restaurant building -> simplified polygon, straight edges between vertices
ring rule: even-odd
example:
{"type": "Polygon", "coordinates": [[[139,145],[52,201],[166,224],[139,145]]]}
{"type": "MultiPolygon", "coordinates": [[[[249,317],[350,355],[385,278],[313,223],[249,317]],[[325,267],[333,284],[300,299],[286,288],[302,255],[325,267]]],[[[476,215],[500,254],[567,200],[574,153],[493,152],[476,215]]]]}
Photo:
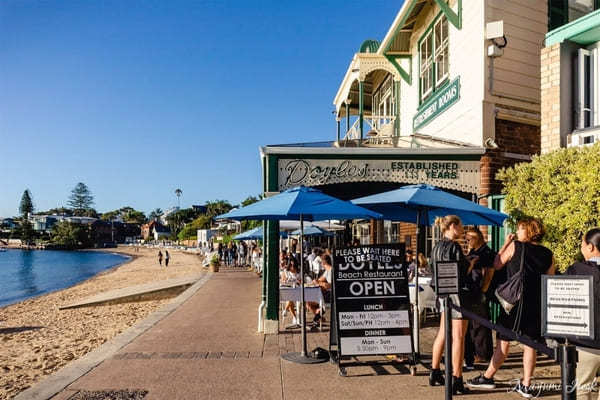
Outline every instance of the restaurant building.
{"type": "MultiPolygon", "coordinates": [[[[364,40],[351,59],[333,99],[335,118],[329,142],[267,145],[261,148],[263,167],[264,191],[267,196],[298,185],[312,186],[339,198],[350,199],[394,189],[407,184],[424,183],[433,185],[484,205],[501,209],[500,183],[494,177],[499,168],[530,160],[532,155],[540,152],[540,49],[548,29],[548,0],[517,1],[406,0],[382,40],[364,40]]],[[[263,298],[266,304],[265,332],[277,332],[279,304],[278,245],[278,223],[265,221],[265,264],[263,278],[263,298]]],[[[429,250],[437,233],[429,229],[417,237],[414,225],[379,220],[353,224],[352,235],[364,242],[404,242],[414,250],[417,240],[429,250]]],[[[488,232],[492,241],[504,235],[497,230],[488,232]]]]}
{"type": "Polygon", "coordinates": [[[565,0],[554,1],[551,10],[550,30],[546,35],[544,48],[541,53],[541,89],[542,111],[541,142],[543,154],[562,147],[574,147],[591,145],[600,141],[600,0],[565,0]]]}

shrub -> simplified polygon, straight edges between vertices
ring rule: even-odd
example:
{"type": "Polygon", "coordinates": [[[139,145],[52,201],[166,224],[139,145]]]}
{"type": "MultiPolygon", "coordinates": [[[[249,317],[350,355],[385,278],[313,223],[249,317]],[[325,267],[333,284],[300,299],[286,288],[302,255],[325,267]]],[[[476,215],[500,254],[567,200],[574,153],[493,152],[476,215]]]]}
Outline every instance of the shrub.
{"type": "Polygon", "coordinates": [[[543,243],[553,251],[557,265],[562,272],[580,256],[580,238],[589,228],[600,226],[600,143],[590,147],[580,148],[561,149],[546,155],[534,157],[531,163],[523,163],[499,172],[496,178],[503,182],[506,199],[506,210],[514,219],[521,215],[526,215],[540,219],[544,224],[547,232],[543,243]]]}

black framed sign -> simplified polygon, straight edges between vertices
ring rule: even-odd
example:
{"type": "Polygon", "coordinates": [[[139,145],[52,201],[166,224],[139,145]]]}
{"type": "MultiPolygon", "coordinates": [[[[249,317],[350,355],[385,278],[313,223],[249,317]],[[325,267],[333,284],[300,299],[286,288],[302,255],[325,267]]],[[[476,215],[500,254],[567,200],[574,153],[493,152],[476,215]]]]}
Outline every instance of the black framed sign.
{"type": "Polygon", "coordinates": [[[412,353],[412,344],[409,315],[409,298],[407,269],[404,264],[405,256],[405,244],[390,244],[340,248],[334,249],[333,271],[334,315],[338,341],[337,343],[340,356],[353,355],[371,355],[404,354],[412,353]]]}
{"type": "Polygon", "coordinates": [[[445,296],[459,293],[458,268],[458,262],[437,262],[435,266],[435,285],[436,297],[445,296]]]}
{"type": "Polygon", "coordinates": [[[550,337],[594,339],[594,327],[593,276],[568,275],[542,275],[542,335],[550,337]]]}

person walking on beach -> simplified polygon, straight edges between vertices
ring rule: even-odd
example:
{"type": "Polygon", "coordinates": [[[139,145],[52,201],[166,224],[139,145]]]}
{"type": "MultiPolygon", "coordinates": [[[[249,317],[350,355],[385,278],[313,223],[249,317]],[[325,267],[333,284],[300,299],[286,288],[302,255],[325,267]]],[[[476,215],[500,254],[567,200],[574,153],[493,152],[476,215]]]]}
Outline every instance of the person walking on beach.
{"type": "Polygon", "coordinates": [[[165,267],[168,267],[169,261],[170,259],[170,255],[168,251],[169,250],[165,250],[165,267]]]}
{"type": "Polygon", "coordinates": [[[159,249],[158,256],[158,261],[160,266],[162,266],[162,262],[163,256],[162,252],[159,249]]]}

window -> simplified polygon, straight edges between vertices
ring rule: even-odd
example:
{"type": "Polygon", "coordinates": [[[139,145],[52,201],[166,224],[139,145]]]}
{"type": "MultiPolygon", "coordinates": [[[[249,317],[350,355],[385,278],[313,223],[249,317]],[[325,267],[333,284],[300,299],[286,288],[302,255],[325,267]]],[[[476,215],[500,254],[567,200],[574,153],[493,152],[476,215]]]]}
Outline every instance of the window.
{"type": "Polygon", "coordinates": [[[559,27],[577,19],[582,16],[600,8],[600,0],[548,0],[548,22],[549,30],[553,30],[559,27]]]}
{"type": "Polygon", "coordinates": [[[390,123],[392,121],[391,117],[395,114],[395,104],[393,92],[393,76],[388,74],[381,84],[375,91],[373,95],[373,109],[374,123],[376,124],[375,128],[379,128],[386,124],[390,123]]]}
{"type": "Polygon", "coordinates": [[[585,49],[578,50],[576,69],[577,80],[576,87],[576,98],[575,111],[576,115],[575,124],[575,129],[583,129],[600,126],[600,85],[597,83],[600,82],[600,46],[597,44],[595,48],[585,49]]]}
{"type": "Polygon", "coordinates": [[[425,101],[432,93],[448,79],[449,73],[449,49],[448,20],[443,14],[434,22],[433,26],[424,36],[419,43],[420,63],[420,96],[421,102],[425,101]]]}

